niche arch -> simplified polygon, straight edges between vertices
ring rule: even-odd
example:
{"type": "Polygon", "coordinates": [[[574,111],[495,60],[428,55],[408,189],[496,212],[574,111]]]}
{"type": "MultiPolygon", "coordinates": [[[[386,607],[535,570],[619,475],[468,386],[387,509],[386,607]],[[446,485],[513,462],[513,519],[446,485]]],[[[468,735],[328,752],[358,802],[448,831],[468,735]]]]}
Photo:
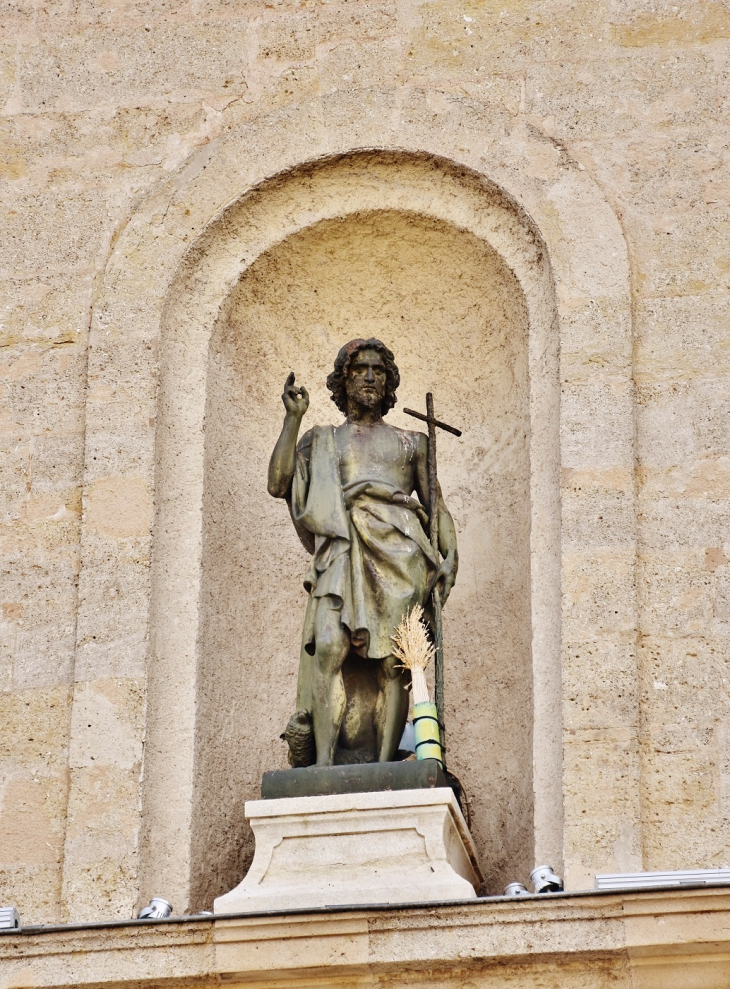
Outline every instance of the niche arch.
{"type": "MultiPolygon", "coordinates": [[[[235,393],[235,358],[224,368],[236,307],[254,275],[260,279],[249,305],[261,304],[267,285],[259,269],[279,279],[279,292],[296,293],[296,265],[283,277],[277,270],[287,266],[287,245],[330,237],[330,261],[341,251],[359,265],[390,236],[386,257],[438,240],[447,267],[450,252],[465,251],[473,285],[466,309],[487,303],[477,319],[488,322],[489,300],[480,299],[475,264],[484,264],[484,289],[503,313],[498,329],[483,327],[483,354],[475,351],[460,369],[441,325],[442,360],[452,361],[447,374],[479,386],[491,381],[494,408],[490,435],[487,413],[471,431],[466,423],[473,478],[512,477],[500,495],[487,491],[462,534],[472,544],[480,539],[479,514],[486,525],[490,498],[517,504],[505,525],[512,533],[500,545],[495,524],[476,570],[461,580],[488,584],[460,617],[471,629],[472,655],[460,659],[464,683],[452,681],[446,707],[451,711],[455,752],[468,752],[464,765],[452,760],[473,795],[482,856],[491,863],[490,892],[505,884],[509,868],[527,871],[535,858],[535,774],[560,775],[560,751],[534,721],[533,696],[536,675],[559,682],[559,383],[556,297],[545,244],[527,214],[499,188],[465,168],[426,154],[357,152],[301,166],[252,189],[200,238],[169,295],[163,323],[152,621],[155,676],[168,670],[167,682],[149,697],[158,704],[166,691],[182,651],[195,657],[190,689],[196,721],[190,818],[190,903],[198,907],[235,884],[250,858],[242,801],[255,797],[262,770],[283,764],[284,748],[274,746],[287,717],[269,683],[265,716],[253,699],[256,677],[236,676],[237,654],[245,670],[256,670],[255,651],[240,643],[248,622],[265,638],[267,625],[227,598],[224,615],[219,608],[231,581],[244,586],[267,572],[273,597],[257,597],[256,617],[267,611],[275,635],[291,641],[270,650],[259,642],[265,664],[279,664],[283,692],[291,694],[303,605],[288,602],[305,566],[292,564],[291,550],[277,555],[276,540],[296,546],[285,512],[265,502],[265,456],[259,451],[259,488],[252,477],[239,480],[264,522],[262,559],[276,555],[285,573],[287,608],[292,616],[276,623],[277,584],[271,571],[250,564],[256,538],[226,554],[234,532],[219,520],[232,514],[236,501],[217,496],[222,487],[235,490],[238,476],[220,468],[236,438],[266,436],[266,423],[253,417],[246,430],[236,420],[235,402],[211,399],[221,374],[235,393]],[[486,708],[481,717],[469,716],[469,683],[486,708]],[[494,682],[492,704],[480,685],[479,667],[494,682]],[[502,601],[502,584],[522,580],[521,591],[502,601]],[[485,740],[461,738],[459,725],[485,740]]],[[[413,392],[418,350],[411,337],[420,331],[432,349],[440,344],[424,309],[420,326],[408,325],[408,274],[394,287],[391,272],[389,301],[370,299],[363,314],[367,329],[319,325],[305,349],[289,325],[292,358],[318,349],[308,384],[318,396],[337,349],[350,335],[383,335],[398,357],[399,344],[409,343],[413,392]],[[393,325],[400,288],[405,308],[405,328],[393,325]]],[[[240,347],[253,351],[250,375],[267,366],[272,347],[285,374],[287,331],[278,340],[239,329],[240,347]]],[[[253,384],[247,400],[267,402],[277,420],[277,383],[253,384]]],[[[465,391],[446,413],[454,417],[475,415],[465,391]]],[[[436,366],[428,366],[421,389],[439,390],[436,366]]],[[[148,748],[148,780],[163,752],[148,748]]],[[[465,546],[466,570],[474,567],[472,545],[465,546]]],[[[457,296],[458,271],[451,265],[453,296],[457,296]]],[[[460,451],[441,462],[456,469],[460,451]]],[[[345,283],[349,264],[345,259],[337,275],[345,283]]],[[[468,349],[480,351],[473,329],[468,349]]]]}
{"type": "MultiPolygon", "coordinates": [[[[71,917],[94,919],[102,894],[110,916],[124,917],[161,889],[181,911],[191,906],[193,793],[201,523],[206,339],[240,274],[273,238],[258,206],[261,192],[301,173],[302,163],[333,161],[378,147],[382,154],[442,163],[504,199],[506,225],[526,223],[544,245],[553,273],[554,326],[544,352],[532,351],[539,367],[551,370],[560,354],[559,451],[561,499],[546,498],[543,514],[532,519],[532,606],[550,619],[533,625],[535,858],[564,868],[569,889],[589,886],[593,873],[641,868],[640,783],[637,728],[632,342],[629,256],[619,222],[601,182],[534,121],[450,92],[396,85],[378,90],[348,90],[347,114],[334,113],[323,98],[271,110],[265,102],[248,104],[176,170],[134,201],[111,240],[107,260],[95,279],[89,338],[86,446],[74,698],[70,731],[69,825],[64,850],[63,896],[71,917]],[[99,531],[87,507],[111,486],[130,495],[145,522],[131,541],[99,531]],[[620,780],[620,800],[613,810],[584,802],[597,774],[620,780]],[[88,801],[101,770],[115,802],[130,809],[110,834],[105,801],[88,801]],[[181,401],[156,418],[157,396],[176,388],[191,396],[190,406],[181,401]],[[245,246],[234,236],[242,202],[251,222],[245,246]],[[129,703],[111,711],[107,702],[109,677],[129,703]],[[89,713],[100,705],[104,730],[89,731],[89,713]],[[108,746],[107,729],[129,742],[114,751],[108,746]],[[606,681],[623,701],[617,706],[604,697],[606,681]]],[[[558,427],[549,406],[531,422],[549,446],[558,427]]],[[[307,224],[306,209],[282,220],[279,237],[307,224]]],[[[447,203],[470,202],[443,188],[447,203]]]]}

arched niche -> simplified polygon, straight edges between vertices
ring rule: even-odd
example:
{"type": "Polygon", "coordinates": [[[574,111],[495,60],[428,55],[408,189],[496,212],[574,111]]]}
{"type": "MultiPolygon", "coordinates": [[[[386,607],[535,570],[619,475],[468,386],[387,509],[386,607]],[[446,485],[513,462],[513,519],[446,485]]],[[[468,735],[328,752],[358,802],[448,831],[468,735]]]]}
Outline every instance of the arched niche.
{"type": "Polygon", "coordinates": [[[503,191],[471,171],[428,155],[363,151],[302,166],[261,185],[228,209],[198,240],[168,296],[162,335],[151,627],[154,662],[150,668],[145,814],[186,841],[190,906],[201,907],[239,880],[252,851],[243,816],[243,801],[257,796],[262,771],[286,764],[279,736],[293,704],[303,597],[300,580],[306,564],[283,505],[265,494],[265,467],[281,419],[277,394],[290,367],[313,389],[310,423],[337,417],[322,385],[338,347],[352,336],[372,333],[385,339],[401,364],[403,386],[390,422],[412,425],[397,408],[422,404],[425,390],[435,390],[443,416],[464,426],[463,444],[442,442],[441,478],[460,530],[462,569],[446,621],[450,760],[474,801],[474,826],[492,892],[534,863],[537,820],[559,832],[559,809],[546,812],[535,778],[562,776],[554,719],[534,719],[534,680],[560,682],[559,392],[555,294],[547,252],[531,220],[503,191]],[[191,762],[183,763],[160,717],[181,699],[192,714],[191,762]]]}
{"type": "Polygon", "coordinates": [[[306,599],[301,580],[308,562],[282,502],[275,503],[265,494],[267,463],[281,425],[280,390],[290,367],[307,386],[312,403],[301,432],[312,422],[342,422],[323,384],[339,347],[352,336],[380,336],[394,351],[402,373],[399,402],[386,421],[410,430],[419,426],[400,409],[424,406],[425,390],[435,391],[440,415],[464,427],[463,441],[441,437],[440,479],[456,521],[460,546],[460,578],[445,613],[449,763],[471,795],[474,835],[488,869],[490,889],[501,890],[512,874],[527,875],[534,862],[532,751],[532,686],[530,538],[530,443],[527,305],[520,284],[501,256],[476,235],[426,215],[400,210],[380,210],[319,221],[273,246],[248,267],[217,320],[210,342],[207,377],[195,795],[193,824],[194,902],[205,904],[234,884],[248,866],[254,848],[242,814],[243,796],[255,796],[263,771],[286,766],[284,745],[277,737],[294,709],[300,633],[306,599]]]}
{"type": "Polygon", "coordinates": [[[323,96],[272,111],[264,99],[244,106],[227,127],[141,196],[120,219],[95,280],[89,339],[81,561],[69,772],[69,822],[64,849],[63,898],[70,917],[93,920],[103,896],[108,916],[124,917],[161,889],[181,911],[191,905],[193,809],[203,531],[204,419],[210,333],[246,268],[276,243],[321,220],[376,209],[411,210],[471,231],[505,259],[524,291],[529,321],[534,838],[536,859],[563,868],[568,888],[587,888],[594,873],[642,868],[641,783],[638,735],[636,565],[630,264],[618,216],[590,161],[583,163],[529,119],[467,97],[411,84],[348,92],[348,113],[333,113],[323,96]],[[141,526],[133,542],[99,530],[91,504],[110,489],[132,499],[141,526]],[[110,833],[108,803],[127,808],[110,833]],[[559,352],[560,392],[534,383],[554,381],[559,352]],[[534,456],[536,448],[556,451],[556,460],[534,456]],[[120,703],[109,709],[109,677],[120,703]],[[338,171],[336,194],[322,181],[338,171]],[[106,800],[95,800],[102,771],[106,800]],[[109,746],[109,733],[131,744],[109,746]],[[408,165],[419,163],[415,186],[408,165]]]}

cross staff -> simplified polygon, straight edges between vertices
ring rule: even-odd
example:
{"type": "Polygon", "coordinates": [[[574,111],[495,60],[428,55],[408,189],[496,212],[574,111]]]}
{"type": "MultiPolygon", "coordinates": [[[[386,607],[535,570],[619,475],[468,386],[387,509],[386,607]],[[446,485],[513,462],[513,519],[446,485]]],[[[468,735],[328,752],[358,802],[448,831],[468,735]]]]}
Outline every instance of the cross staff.
{"type": "MultiPolygon", "coordinates": [[[[433,394],[429,392],[426,396],[427,415],[406,408],[402,409],[406,413],[428,424],[428,469],[429,491],[430,537],[436,560],[439,560],[438,492],[436,448],[436,427],[441,428],[458,437],[462,435],[461,431],[435,418],[434,411],[433,394]]],[[[443,657],[442,607],[440,591],[435,585],[432,592],[434,608],[435,665],[435,701],[442,732],[442,745],[445,751],[444,682],[443,657]]]]}

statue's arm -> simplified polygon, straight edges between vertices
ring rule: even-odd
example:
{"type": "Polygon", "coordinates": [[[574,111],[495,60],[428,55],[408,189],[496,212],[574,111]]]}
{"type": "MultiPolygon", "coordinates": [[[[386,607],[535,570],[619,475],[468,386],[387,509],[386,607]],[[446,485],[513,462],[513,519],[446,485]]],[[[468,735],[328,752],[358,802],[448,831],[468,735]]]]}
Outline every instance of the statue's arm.
{"type": "MultiPolygon", "coordinates": [[[[455,582],[458,569],[458,553],[455,524],[443,498],[439,484],[438,486],[437,510],[438,514],[439,550],[443,558],[434,582],[439,584],[441,590],[443,603],[445,603],[455,582]]],[[[426,435],[418,433],[415,485],[420,501],[430,509],[429,500],[428,465],[428,441],[426,435]]]]}
{"type": "Polygon", "coordinates": [[[444,558],[451,558],[455,564],[455,568],[458,568],[458,551],[455,526],[451,515],[445,504],[441,492],[440,485],[438,485],[438,515],[439,537],[439,548],[441,553],[444,558]]]}
{"type": "Polygon", "coordinates": [[[283,426],[270,460],[268,475],[268,491],[273,497],[286,498],[290,488],[296,467],[296,453],[297,441],[300,425],[309,403],[308,393],[305,388],[295,386],[295,377],[293,372],[287,377],[282,398],[286,411],[283,426]]]}

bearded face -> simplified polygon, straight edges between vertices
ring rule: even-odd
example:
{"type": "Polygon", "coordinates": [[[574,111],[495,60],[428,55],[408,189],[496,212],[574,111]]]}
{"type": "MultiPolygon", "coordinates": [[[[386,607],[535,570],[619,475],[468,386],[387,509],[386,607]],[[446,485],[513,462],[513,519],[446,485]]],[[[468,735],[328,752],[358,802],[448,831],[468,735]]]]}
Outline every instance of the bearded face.
{"type": "Polygon", "coordinates": [[[380,406],[385,396],[387,376],[384,360],[377,350],[366,348],[357,353],[353,358],[348,368],[345,383],[345,388],[349,406],[353,403],[365,408],[373,409],[380,406]]]}

